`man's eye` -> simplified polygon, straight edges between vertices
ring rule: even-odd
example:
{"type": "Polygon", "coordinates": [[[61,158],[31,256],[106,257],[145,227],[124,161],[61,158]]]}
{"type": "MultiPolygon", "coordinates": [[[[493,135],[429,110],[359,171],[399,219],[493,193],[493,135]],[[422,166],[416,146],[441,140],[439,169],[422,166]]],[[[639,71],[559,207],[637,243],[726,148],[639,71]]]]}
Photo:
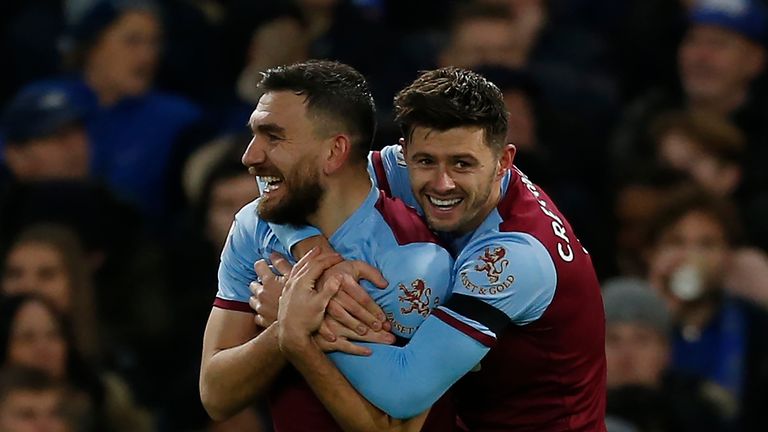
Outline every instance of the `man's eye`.
{"type": "Polygon", "coordinates": [[[423,158],[418,160],[417,159],[417,164],[425,166],[430,165],[434,162],[431,159],[423,158]]]}
{"type": "Polygon", "coordinates": [[[468,168],[472,165],[468,162],[464,161],[457,161],[455,165],[459,168],[465,169],[463,168],[468,168]]]}

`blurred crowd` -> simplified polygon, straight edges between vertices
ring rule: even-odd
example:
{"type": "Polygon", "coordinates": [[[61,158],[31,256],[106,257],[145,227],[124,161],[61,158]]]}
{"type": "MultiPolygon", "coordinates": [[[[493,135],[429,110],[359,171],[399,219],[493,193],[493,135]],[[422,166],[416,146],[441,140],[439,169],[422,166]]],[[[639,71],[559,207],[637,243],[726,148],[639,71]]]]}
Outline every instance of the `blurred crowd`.
{"type": "Polygon", "coordinates": [[[768,4],[760,0],[425,0],[413,2],[382,0],[2,0],[0,7],[0,294],[0,431],[13,431],[26,421],[51,431],[269,431],[269,421],[258,406],[220,425],[209,421],[199,401],[197,386],[203,329],[216,291],[218,258],[235,212],[259,193],[239,159],[250,138],[246,122],[257,101],[256,84],[265,68],[315,58],[336,59],[360,69],[373,86],[379,124],[375,146],[394,144],[400,134],[391,117],[393,95],[423,70],[450,65],[476,70],[500,86],[510,113],[509,141],[518,146],[516,165],[551,195],[591,253],[604,286],[607,333],[609,431],[768,431],[768,156],[768,4]]]}

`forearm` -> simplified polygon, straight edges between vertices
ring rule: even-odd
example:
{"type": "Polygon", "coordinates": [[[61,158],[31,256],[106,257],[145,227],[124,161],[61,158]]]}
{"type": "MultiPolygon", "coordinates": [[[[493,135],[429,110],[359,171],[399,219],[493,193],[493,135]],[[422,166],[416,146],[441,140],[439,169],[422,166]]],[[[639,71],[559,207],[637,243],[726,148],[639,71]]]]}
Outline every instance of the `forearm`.
{"type": "Polygon", "coordinates": [[[310,339],[286,352],[291,362],[303,376],[314,392],[342,429],[348,432],[353,431],[419,431],[426,418],[428,411],[408,420],[400,420],[392,418],[369,402],[356,391],[327,357],[310,339]]]}
{"type": "Polygon", "coordinates": [[[221,420],[234,415],[256,399],[264,395],[286,363],[285,359],[279,349],[276,326],[272,325],[257,336],[242,345],[218,351],[204,362],[201,372],[200,385],[201,399],[206,410],[214,420],[221,420]]]}
{"type": "Polygon", "coordinates": [[[414,337],[404,348],[378,344],[360,344],[371,349],[372,354],[366,357],[354,356],[341,353],[332,353],[329,358],[359,393],[393,418],[410,418],[422,412],[433,404],[462,376],[480,362],[484,355],[488,352],[488,348],[462,333],[452,328],[431,315],[419,329],[414,337]]]}

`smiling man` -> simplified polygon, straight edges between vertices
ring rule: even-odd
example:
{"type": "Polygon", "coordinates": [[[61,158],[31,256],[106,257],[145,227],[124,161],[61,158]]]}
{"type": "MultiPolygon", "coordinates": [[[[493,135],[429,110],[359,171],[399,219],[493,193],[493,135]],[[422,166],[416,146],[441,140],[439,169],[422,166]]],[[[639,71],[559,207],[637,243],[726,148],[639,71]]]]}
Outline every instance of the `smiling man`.
{"type": "MultiPolygon", "coordinates": [[[[365,357],[336,353],[330,356],[357,391],[374,406],[395,418],[409,418],[425,410],[453,384],[461,429],[476,431],[524,430],[547,431],[604,431],[605,399],[604,315],[599,287],[589,255],[580,244],[567,221],[546,194],[513,165],[515,146],[506,143],[507,115],[500,90],[480,75],[456,68],[445,68],[425,73],[396,96],[395,111],[405,137],[399,146],[392,146],[370,156],[371,168],[381,189],[419,207],[431,228],[442,233],[456,257],[451,299],[432,312],[405,347],[367,344],[373,355],[365,357]]],[[[315,282],[290,276],[280,304],[280,350],[295,365],[332,412],[354,418],[363,414],[343,408],[346,400],[353,399],[335,368],[309,339],[318,322],[296,318],[310,314],[319,306],[306,295],[315,282]]],[[[291,244],[310,233],[287,230],[278,233],[291,244]]],[[[321,238],[311,237],[297,247],[295,253],[321,238]]]]}
{"type": "MultiPolygon", "coordinates": [[[[396,336],[407,340],[436,304],[444,302],[450,285],[450,270],[453,260],[419,217],[402,203],[386,196],[373,185],[366,170],[366,164],[375,128],[373,99],[363,76],[349,66],[329,61],[312,61],[268,70],[259,86],[264,93],[250,119],[253,137],[242,159],[249,172],[266,184],[261,197],[244,207],[236,216],[222,253],[219,271],[219,290],[205,331],[200,382],[201,397],[206,410],[217,420],[230,417],[261,396],[268,399],[275,431],[334,431],[340,428],[296,372],[287,367],[277,345],[279,328],[274,322],[265,329],[256,327],[249,305],[249,282],[255,278],[254,261],[269,259],[271,252],[287,255],[287,248],[277,240],[266,222],[311,224],[319,228],[339,254],[315,253],[308,256],[326,268],[344,259],[359,260],[377,268],[395,289],[382,290],[364,283],[370,295],[390,318],[396,336]]],[[[443,431],[454,419],[434,409],[427,419],[427,405],[410,427],[417,431],[426,422],[425,430],[443,431]]],[[[326,287],[319,295],[326,299],[318,310],[324,311],[335,289],[326,287]]],[[[368,430],[383,430],[377,426],[368,430]]]]}

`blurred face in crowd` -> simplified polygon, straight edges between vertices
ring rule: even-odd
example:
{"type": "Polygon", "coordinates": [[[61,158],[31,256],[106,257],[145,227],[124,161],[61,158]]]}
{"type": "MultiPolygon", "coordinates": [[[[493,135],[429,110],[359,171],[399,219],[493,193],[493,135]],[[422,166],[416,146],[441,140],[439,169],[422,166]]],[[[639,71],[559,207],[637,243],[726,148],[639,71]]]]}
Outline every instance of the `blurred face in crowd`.
{"type": "Polygon", "coordinates": [[[727,196],[736,189],[741,178],[741,170],[738,164],[718,159],[717,155],[706,152],[702,145],[684,133],[671,130],[662,136],[657,144],[659,160],[665,165],[678,171],[686,173],[694,182],[712,194],[719,196],[727,196]]]}
{"type": "Polygon", "coordinates": [[[485,141],[484,129],[477,127],[461,127],[440,131],[416,126],[404,148],[412,188],[415,196],[424,211],[425,217],[431,228],[438,231],[465,233],[473,230],[478,227],[497,203],[500,196],[500,183],[506,170],[510,168],[514,154],[514,146],[509,146],[498,156],[485,141]]]}
{"type": "Polygon", "coordinates": [[[609,388],[624,385],[643,385],[653,387],[659,385],[662,374],[669,362],[669,349],[667,339],[655,329],[638,323],[621,322],[607,324],[606,332],[607,384],[609,388]]]}
{"type": "Polygon", "coordinates": [[[67,431],[61,411],[62,397],[60,391],[53,389],[40,391],[36,390],[17,389],[11,392],[0,403],[0,432],[63,432],[67,431]]]}
{"type": "Polygon", "coordinates": [[[692,283],[700,283],[702,295],[709,292],[719,289],[728,264],[730,249],[724,229],[715,218],[704,212],[695,210],[686,214],[662,233],[654,249],[650,255],[650,270],[659,278],[665,281],[664,293],[668,295],[674,291],[674,274],[685,266],[693,268],[696,273],[696,279],[692,283]]]}
{"type": "Polygon", "coordinates": [[[148,12],[130,11],[122,14],[101,36],[89,53],[86,63],[86,76],[102,98],[109,97],[117,99],[126,96],[135,96],[144,93],[151,85],[157,64],[160,45],[160,24],[155,16],[148,12]]]}
{"type": "Polygon", "coordinates": [[[471,68],[483,65],[502,65],[514,67],[519,65],[518,47],[516,43],[516,35],[514,31],[514,22],[506,19],[478,18],[461,22],[453,32],[451,43],[440,59],[443,66],[451,65],[466,68],[471,68]]]}
{"type": "Polygon", "coordinates": [[[250,175],[246,174],[220,179],[212,186],[207,221],[208,219],[207,232],[208,238],[217,245],[223,245],[226,239],[235,214],[246,204],[259,196],[259,191],[250,175]]]}
{"type": "Polygon", "coordinates": [[[62,256],[55,248],[48,244],[37,242],[24,242],[14,246],[7,257],[4,270],[2,284],[2,291],[8,294],[35,293],[46,298],[61,311],[69,311],[71,306],[71,282],[62,256]]]}
{"type": "Polygon", "coordinates": [[[727,100],[746,91],[751,81],[759,75],[764,68],[764,51],[757,44],[734,32],[711,25],[694,25],[688,32],[681,45],[678,59],[681,78],[685,92],[693,102],[706,102],[727,100]]]}
{"type": "Polygon", "coordinates": [[[59,322],[48,307],[39,301],[27,301],[18,311],[11,328],[8,351],[8,362],[12,364],[31,367],[41,369],[57,379],[65,376],[66,368],[67,348],[59,322]]]}
{"type": "Polygon", "coordinates": [[[16,178],[22,181],[30,181],[64,179],[83,179],[88,176],[89,164],[89,154],[88,139],[84,127],[80,125],[73,125],[62,130],[51,136],[37,139],[18,145],[6,146],[5,151],[7,163],[16,178]]]}
{"type": "Polygon", "coordinates": [[[533,109],[529,100],[525,93],[521,91],[509,91],[504,93],[504,99],[505,105],[509,113],[509,125],[507,138],[507,142],[513,142],[518,150],[533,150],[536,146],[536,121],[533,109]]]}
{"type": "Polygon", "coordinates": [[[323,189],[320,184],[319,156],[323,147],[315,122],[320,120],[309,119],[306,110],[305,97],[288,91],[268,92],[262,96],[249,122],[254,135],[243,156],[242,161],[252,175],[259,176],[262,183],[266,185],[262,190],[258,210],[260,217],[271,222],[301,224],[306,224],[308,217],[316,211],[323,195],[323,189]]]}

